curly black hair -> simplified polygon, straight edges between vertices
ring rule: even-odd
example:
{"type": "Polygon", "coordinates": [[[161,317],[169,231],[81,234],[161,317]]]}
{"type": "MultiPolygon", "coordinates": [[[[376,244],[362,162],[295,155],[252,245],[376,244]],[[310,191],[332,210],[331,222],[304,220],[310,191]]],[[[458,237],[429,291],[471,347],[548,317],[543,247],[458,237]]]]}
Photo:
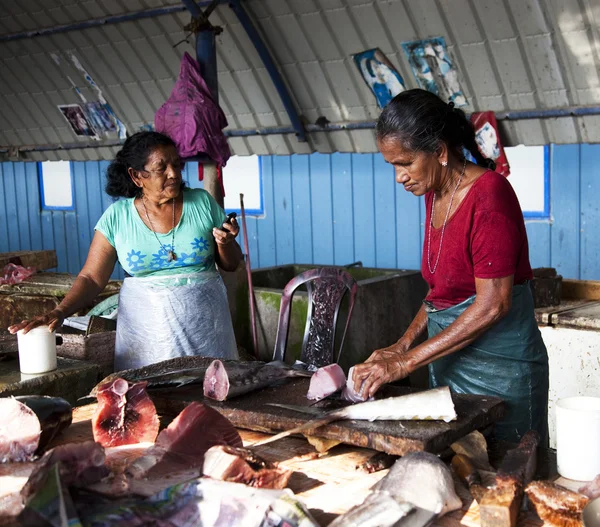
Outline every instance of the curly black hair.
{"type": "Polygon", "coordinates": [[[130,198],[141,196],[142,192],[141,188],[135,185],[128,173],[128,169],[143,170],[147,162],[149,156],[156,147],[161,146],[172,146],[176,148],[175,142],[169,136],[156,132],[145,131],[136,133],[126,139],[121,150],[117,153],[116,157],[109,165],[106,172],[107,180],[105,189],[107,194],[115,198],[122,197],[130,198]]]}
{"type": "Polygon", "coordinates": [[[446,103],[435,94],[421,89],[413,89],[401,93],[394,97],[381,113],[376,125],[376,136],[378,140],[393,138],[399,140],[408,151],[433,153],[437,151],[443,141],[451,149],[462,155],[462,147],[466,148],[474,157],[478,165],[495,170],[495,161],[486,158],[480,153],[475,138],[475,130],[463,111],[454,107],[454,102],[446,103]]]}

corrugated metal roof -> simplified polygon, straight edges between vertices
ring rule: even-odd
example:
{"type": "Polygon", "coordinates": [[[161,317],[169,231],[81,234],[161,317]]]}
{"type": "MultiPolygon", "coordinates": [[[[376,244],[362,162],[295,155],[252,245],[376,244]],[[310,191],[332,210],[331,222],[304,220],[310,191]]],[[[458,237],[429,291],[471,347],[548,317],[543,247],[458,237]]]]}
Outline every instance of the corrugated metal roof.
{"type": "MultiPolygon", "coordinates": [[[[356,0],[244,0],[244,4],[266,42],[306,123],[313,123],[322,115],[332,123],[372,120],[380,113],[376,101],[354,64],[351,55],[378,46],[399,71],[409,88],[417,86],[401,42],[443,36],[459,73],[459,80],[468,103],[465,111],[492,110],[499,112],[600,105],[600,81],[596,64],[600,63],[599,0],[356,0]]],[[[152,123],[156,109],[167,99],[176,77],[183,52],[195,53],[189,42],[174,46],[185,38],[183,27],[191,18],[185,11],[151,18],[0,43],[0,145],[19,146],[63,143],[96,143],[76,137],[56,106],[81,102],[69,78],[89,101],[98,97],[69,59],[72,52],[94,79],[119,118],[131,132],[152,123]],[[50,53],[60,55],[60,65],[56,64],[50,53]]],[[[274,85],[251,42],[230,7],[221,4],[211,16],[211,21],[225,29],[217,40],[220,101],[232,130],[291,125],[274,85]]],[[[179,4],[178,0],[0,0],[0,36],[141,10],[179,4]]],[[[229,138],[235,154],[278,154],[320,152],[376,152],[372,130],[309,133],[309,143],[299,143],[293,134],[229,138]]],[[[557,119],[506,121],[502,125],[510,144],[600,142],[600,116],[557,119]]],[[[115,147],[29,154],[29,159],[91,159],[112,158],[115,147]]]]}

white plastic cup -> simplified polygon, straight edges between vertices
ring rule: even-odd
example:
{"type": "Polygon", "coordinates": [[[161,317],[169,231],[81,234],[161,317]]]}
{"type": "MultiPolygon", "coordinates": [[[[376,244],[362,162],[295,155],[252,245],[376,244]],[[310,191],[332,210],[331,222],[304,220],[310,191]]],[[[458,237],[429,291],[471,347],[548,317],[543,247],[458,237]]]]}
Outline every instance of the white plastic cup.
{"type": "Polygon", "coordinates": [[[590,481],[600,474],[600,398],[580,396],[561,399],[556,404],[556,435],[557,457],[557,471],[561,476],[571,480],[580,481],[590,481]]]}
{"type": "Polygon", "coordinates": [[[17,332],[18,347],[20,371],[24,374],[37,374],[44,373],[56,370],[57,366],[56,341],[56,336],[55,332],[50,332],[48,326],[40,326],[31,330],[25,335],[22,330],[17,332]]]}

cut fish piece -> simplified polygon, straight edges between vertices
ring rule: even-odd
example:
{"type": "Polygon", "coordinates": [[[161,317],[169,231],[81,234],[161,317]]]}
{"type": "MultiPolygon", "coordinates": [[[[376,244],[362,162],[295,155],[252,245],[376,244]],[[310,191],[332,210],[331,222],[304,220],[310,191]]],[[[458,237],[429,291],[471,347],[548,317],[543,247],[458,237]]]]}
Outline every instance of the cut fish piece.
{"type": "Polygon", "coordinates": [[[353,376],[354,366],[349,369],[346,385],[342,391],[341,398],[354,403],[358,402],[362,402],[374,400],[373,397],[366,399],[360,394],[360,392],[362,385],[356,390],[354,386],[353,376]]]}
{"type": "MultiPolygon", "coordinates": [[[[316,429],[332,422],[345,419],[350,420],[441,420],[448,422],[455,420],[457,416],[449,387],[441,387],[436,389],[400,396],[354,404],[328,413],[321,417],[307,422],[302,425],[278,434],[255,444],[255,446],[266,444],[281,439],[290,435],[316,429]]],[[[279,406],[275,402],[274,406],[279,406]]]]}
{"type": "Polygon", "coordinates": [[[61,479],[65,486],[85,486],[96,482],[108,475],[109,471],[105,464],[105,456],[104,449],[100,444],[93,441],[89,441],[81,443],[73,443],[59,446],[50,450],[40,459],[36,468],[21,491],[22,496],[25,500],[36,493],[43,485],[48,472],[54,464],[59,463],[59,471],[61,479]]]}
{"type": "Polygon", "coordinates": [[[145,454],[128,467],[127,473],[135,478],[145,477],[151,469],[155,472],[165,469],[177,470],[203,466],[205,452],[214,445],[227,445],[241,448],[243,444],[239,434],[230,421],[215,410],[199,402],[192,402],[158,435],[155,445],[149,449],[145,454]]]}
{"type": "Polygon", "coordinates": [[[589,498],[547,481],[535,481],[526,486],[525,491],[534,509],[540,518],[546,523],[568,527],[578,527],[583,526],[582,515],[583,509],[588,502],[589,498]]]}
{"type": "Polygon", "coordinates": [[[291,470],[280,468],[273,464],[265,461],[247,449],[218,445],[210,448],[204,455],[203,474],[216,479],[244,484],[258,488],[281,489],[286,487],[292,472],[291,470]]]}
{"type": "Polygon", "coordinates": [[[94,439],[105,447],[110,447],[143,442],[154,442],[157,436],[159,428],[159,421],[154,404],[146,392],[146,382],[139,382],[131,385],[124,379],[118,378],[101,386],[98,390],[98,404],[92,419],[92,427],[94,439]]]}
{"type": "Polygon", "coordinates": [[[600,497],[600,475],[597,475],[594,479],[583,486],[579,489],[579,493],[586,495],[588,498],[593,499],[600,497]]]}
{"type": "Polygon", "coordinates": [[[70,425],[72,418],[72,409],[70,404],[62,398],[42,396],[0,397],[0,414],[2,418],[0,422],[0,462],[17,462],[30,461],[36,454],[40,454],[43,450],[61,430],[70,425]]]}
{"type": "Polygon", "coordinates": [[[342,388],[346,385],[346,377],[341,367],[337,364],[330,364],[330,365],[320,368],[315,372],[311,378],[307,398],[310,400],[320,400],[334,393],[342,388]]]}
{"type": "Polygon", "coordinates": [[[266,364],[262,362],[224,362],[220,360],[214,360],[207,370],[204,378],[203,391],[205,397],[219,401],[224,401],[248,393],[284,382],[287,379],[297,377],[310,377],[314,373],[305,370],[293,369],[281,362],[272,362],[266,364]]]}

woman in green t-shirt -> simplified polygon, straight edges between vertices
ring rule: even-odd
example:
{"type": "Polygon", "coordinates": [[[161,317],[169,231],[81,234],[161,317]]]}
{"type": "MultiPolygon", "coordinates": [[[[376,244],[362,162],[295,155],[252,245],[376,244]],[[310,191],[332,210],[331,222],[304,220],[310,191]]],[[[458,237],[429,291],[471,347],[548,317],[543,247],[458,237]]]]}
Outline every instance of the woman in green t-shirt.
{"type": "Polygon", "coordinates": [[[93,299],[105,288],[117,259],[128,275],[120,291],[115,356],[115,370],[139,367],[178,356],[199,355],[233,359],[238,357],[225,288],[215,265],[226,271],[234,271],[243,257],[235,238],[240,230],[235,219],[227,224],[224,211],[207,192],[201,189],[186,189],[182,180],[183,165],[173,141],[165,135],[155,132],[139,132],[128,138],[107,170],[106,192],[119,200],[110,206],[98,221],[86,262],[70,290],[58,307],[45,315],[9,327],[12,334],[21,329],[27,332],[36,326],[47,325],[51,331],[60,326],[66,317],[91,304],[93,299]]]}

